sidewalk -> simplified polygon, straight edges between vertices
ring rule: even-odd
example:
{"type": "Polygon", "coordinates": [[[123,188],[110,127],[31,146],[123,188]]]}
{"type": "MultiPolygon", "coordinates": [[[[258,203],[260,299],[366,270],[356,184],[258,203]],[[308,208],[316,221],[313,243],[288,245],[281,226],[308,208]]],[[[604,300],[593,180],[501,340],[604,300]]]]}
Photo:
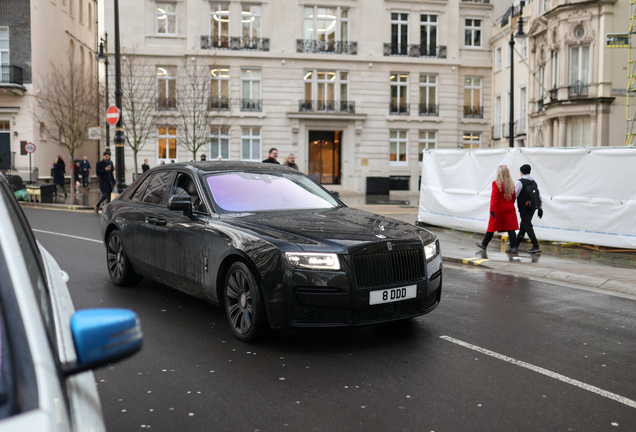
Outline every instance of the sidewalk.
{"type": "MultiPolygon", "coordinates": [[[[588,249],[576,244],[565,245],[560,242],[540,242],[542,254],[531,254],[526,251],[532,247],[530,243],[520,245],[518,254],[506,254],[507,244],[500,236],[495,235],[486,252],[481,250],[474,243],[482,240],[485,233],[473,233],[429,225],[422,226],[435,234],[439,237],[443,257],[445,261],[479,266],[539,278],[570,283],[636,295],[636,252],[604,252],[588,249]]],[[[350,206],[411,223],[417,223],[418,207],[414,205],[365,205],[359,204],[350,206]]]]}
{"type": "Polygon", "coordinates": [[[52,203],[21,202],[22,206],[27,207],[57,209],[84,210],[93,210],[95,205],[101,196],[98,185],[97,184],[93,184],[88,192],[83,194],[81,186],[74,200],[71,197],[70,188],[66,188],[68,196],[65,198],[63,193],[59,187],[57,197],[54,197],[52,203]]]}

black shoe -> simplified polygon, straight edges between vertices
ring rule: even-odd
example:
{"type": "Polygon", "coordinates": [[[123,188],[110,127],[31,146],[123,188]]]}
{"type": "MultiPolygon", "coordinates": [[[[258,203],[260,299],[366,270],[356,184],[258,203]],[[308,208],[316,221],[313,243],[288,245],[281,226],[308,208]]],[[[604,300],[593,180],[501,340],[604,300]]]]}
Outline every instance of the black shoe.
{"type": "Polygon", "coordinates": [[[537,247],[533,247],[529,250],[527,251],[530,253],[541,253],[541,250],[539,246],[535,246],[537,247]]]}
{"type": "Polygon", "coordinates": [[[508,248],[505,252],[506,253],[517,253],[517,247],[512,247],[508,248]]]}
{"type": "Polygon", "coordinates": [[[99,210],[97,205],[95,205],[94,210],[96,214],[99,214],[99,210]]]}
{"type": "Polygon", "coordinates": [[[69,197],[68,196],[68,194],[66,193],[64,193],[65,198],[69,197]]]}
{"type": "Polygon", "coordinates": [[[479,242],[474,243],[482,250],[485,251],[487,247],[488,246],[484,246],[483,243],[479,242]]]}

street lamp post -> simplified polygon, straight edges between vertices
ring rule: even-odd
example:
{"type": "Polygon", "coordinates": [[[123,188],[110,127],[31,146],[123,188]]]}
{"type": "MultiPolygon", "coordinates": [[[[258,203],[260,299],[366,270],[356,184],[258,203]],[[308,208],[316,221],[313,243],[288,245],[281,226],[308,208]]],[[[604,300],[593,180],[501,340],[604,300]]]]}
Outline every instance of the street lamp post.
{"type": "Polygon", "coordinates": [[[116,105],[120,112],[119,120],[116,125],[115,140],[114,138],[116,157],[116,178],[117,188],[120,193],[126,188],[125,180],[124,151],[125,142],[124,138],[122,120],[122,101],[121,78],[120,51],[119,13],[118,0],[114,0],[114,11],[115,17],[114,21],[115,27],[115,71],[116,87],[115,91],[116,101],[116,105]]]}
{"type": "Polygon", "coordinates": [[[510,42],[509,40],[510,50],[510,98],[509,121],[509,146],[510,148],[514,147],[514,51],[515,37],[520,40],[524,39],[526,36],[523,30],[523,22],[522,13],[525,3],[524,1],[521,1],[519,7],[518,30],[516,36],[514,33],[514,27],[512,21],[514,10],[514,6],[511,6],[511,13],[510,17],[511,29],[510,42]]]}
{"type": "MultiPolygon", "coordinates": [[[[104,61],[105,69],[105,106],[107,110],[109,106],[109,95],[108,72],[108,66],[109,64],[108,59],[107,34],[106,32],[101,40],[99,47],[98,59],[104,61]]],[[[110,152],[110,125],[105,121],[105,132],[106,136],[105,151],[110,152]]]]}

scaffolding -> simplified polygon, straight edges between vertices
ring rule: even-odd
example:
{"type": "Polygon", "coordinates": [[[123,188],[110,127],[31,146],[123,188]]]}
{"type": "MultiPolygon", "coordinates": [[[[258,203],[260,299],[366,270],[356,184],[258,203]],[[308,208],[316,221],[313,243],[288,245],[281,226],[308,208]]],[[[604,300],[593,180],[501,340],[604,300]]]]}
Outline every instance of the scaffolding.
{"type": "Polygon", "coordinates": [[[636,107],[630,107],[630,100],[630,95],[634,94],[631,99],[636,99],[636,64],[635,60],[632,56],[632,50],[636,50],[636,46],[632,46],[632,35],[636,33],[635,25],[636,17],[636,0],[630,0],[630,21],[628,35],[628,77],[626,99],[626,146],[635,145],[634,139],[636,136],[636,107]]]}

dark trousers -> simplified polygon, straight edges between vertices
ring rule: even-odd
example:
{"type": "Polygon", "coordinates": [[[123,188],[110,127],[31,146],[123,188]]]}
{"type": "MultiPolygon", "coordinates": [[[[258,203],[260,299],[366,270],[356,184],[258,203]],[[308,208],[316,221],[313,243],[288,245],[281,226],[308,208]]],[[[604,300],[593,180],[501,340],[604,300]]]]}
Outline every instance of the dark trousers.
{"type": "MultiPolygon", "coordinates": [[[[512,231],[508,231],[508,234],[511,248],[516,248],[517,246],[517,239],[515,231],[514,230],[512,231]]],[[[486,247],[492,239],[494,235],[494,232],[487,232],[483,241],[482,240],[482,244],[486,247]]]]}
{"type": "Polygon", "coordinates": [[[86,175],[82,175],[82,185],[85,189],[86,188],[89,186],[89,176],[87,173],[86,175]]]}
{"type": "Polygon", "coordinates": [[[101,195],[102,193],[100,200],[97,202],[96,207],[99,208],[100,204],[105,201],[107,203],[109,203],[111,200],[111,192],[105,192],[101,191],[101,195]]]}
{"type": "Polygon", "coordinates": [[[517,239],[518,243],[522,242],[526,233],[527,233],[532,243],[533,247],[539,247],[538,242],[536,236],[534,232],[533,226],[531,221],[535,213],[535,209],[521,209],[520,214],[521,220],[520,227],[517,239]]]}

